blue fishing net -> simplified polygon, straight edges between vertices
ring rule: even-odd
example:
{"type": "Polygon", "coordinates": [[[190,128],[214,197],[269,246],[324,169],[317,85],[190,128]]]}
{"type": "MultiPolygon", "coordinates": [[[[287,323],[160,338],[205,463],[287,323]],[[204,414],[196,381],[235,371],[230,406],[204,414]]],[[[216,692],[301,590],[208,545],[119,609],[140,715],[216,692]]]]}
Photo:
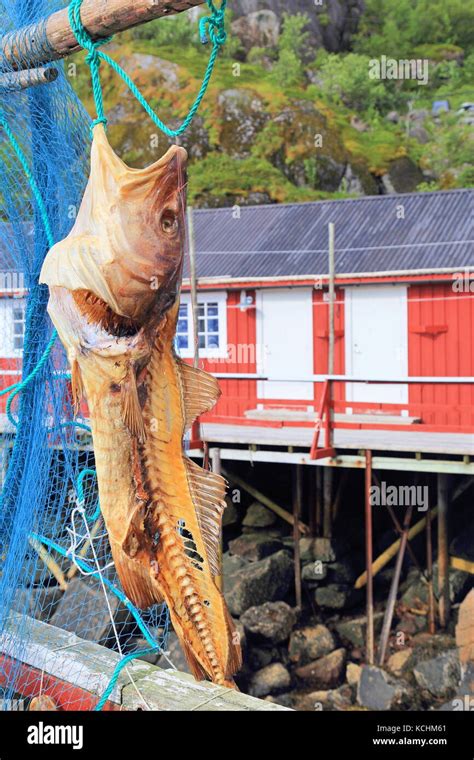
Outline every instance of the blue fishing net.
{"type": "MultiPolygon", "coordinates": [[[[26,35],[20,33],[21,60],[12,61],[4,54],[7,36],[65,6],[60,0],[0,0],[0,26],[3,42],[0,58],[0,392],[0,473],[2,489],[0,499],[0,694],[6,707],[15,696],[38,694],[45,689],[47,667],[35,642],[40,628],[45,637],[55,632],[44,623],[113,649],[124,657],[140,644],[164,646],[168,625],[167,610],[161,605],[139,614],[124,597],[110,557],[108,541],[98,505],[92,445],[86,421],[73,418],[68,364],[59,339],[48,353],[53,329],[46,311],[48,289],[38,284],[40,268],[51,242],[65,238],[73,223],[89,173],[90,119],[71,88],[62,63],[47,64],[59,72],[55,82],[19,90],[16,68],[26,68],[30,52],[26,35]],[[4,390],[23,379],[22,386],[4,390]]],[[[62,708],[81,709],[79,697],[62,697],[62,708]]],[[[44,30],[34,38],[35,50],[48,48],[44,30]]],[[[78,682],[78,662],[71,656],[71,679],[78,682]]],[[[63,657],[62,681],[68,682],[67,657],[63,657]]],[[[99,700],[105,684],[101,681],[93,691],[99,700]]],[[[104,673],[106,684],[113,673],[104,673]]]]}

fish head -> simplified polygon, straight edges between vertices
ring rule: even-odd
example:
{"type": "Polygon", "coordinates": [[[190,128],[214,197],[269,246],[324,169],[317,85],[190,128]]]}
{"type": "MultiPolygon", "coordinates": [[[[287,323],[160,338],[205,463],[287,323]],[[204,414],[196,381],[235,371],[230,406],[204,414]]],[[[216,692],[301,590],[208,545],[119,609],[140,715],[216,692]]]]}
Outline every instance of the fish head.
{"type": "Polygon", "coordinates": [[[40,281],[52,288],[66,289],[71,293],[80,310],[88,319],[113,334],[128,332],[157,325],[168,311],[178,303],[186,236],[185,210],[187,152],[179,146],[172,146],[158,161],[143,169],[129,168],[115,153],[108,142],[103,124],[95,126],[91,157],[91,172],[75,223],[69,235],[50,249],[43,264],[40,281]]]}

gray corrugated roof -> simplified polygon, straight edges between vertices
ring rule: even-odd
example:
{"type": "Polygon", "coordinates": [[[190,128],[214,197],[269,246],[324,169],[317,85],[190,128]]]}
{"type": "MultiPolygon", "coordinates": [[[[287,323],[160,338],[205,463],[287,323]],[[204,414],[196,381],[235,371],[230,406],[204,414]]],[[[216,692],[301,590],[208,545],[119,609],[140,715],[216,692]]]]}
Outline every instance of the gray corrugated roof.
{"type": "Polygon", "coordinates": [[[473,227],[474,191],[454,190],[428,193],[398,194],[354,199],[246,207],[240,208],[240,218],[235,218],[232,208],[195,211],[194,220],[198,278],[225,277],[233,278],[305,275],[325,275],[328,271],[328,222],[336,224],[336,270],[338,274],[474,267],[474,231],[473,227]],[[399,218],[401,205],[404,210],[404,219],[399,218]]]}

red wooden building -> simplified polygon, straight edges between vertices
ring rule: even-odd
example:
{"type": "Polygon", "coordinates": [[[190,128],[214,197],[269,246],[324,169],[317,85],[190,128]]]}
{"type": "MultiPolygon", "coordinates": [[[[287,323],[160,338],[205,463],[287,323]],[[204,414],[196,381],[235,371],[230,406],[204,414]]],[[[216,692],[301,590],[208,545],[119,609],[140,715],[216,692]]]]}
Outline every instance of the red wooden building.
{"type": "MultiPolygon", "coordinates": [[[[328,222],[335,223],[336,246],[334,375],[345,380],[333,380],[334,422],[336,430],[366,429],[392,431],[466,434],[466,446],[474,430],[474,239],[472,227],[474,191],[455,191],[394,195],[311,203],[195,211],[194,218],[198,283],[200,366],[220,376],[222,396],[214,410],[202,419],[209,426],[212,422],[213,439],[219,440],[216,425],[247,426],[313,429],[328,369],[328,222]],[[349,378],[371,382],[349,382],[349,378]]],[[[177,344],[183,358],[192,356],[192,316],[188,280],[184,285],[177,344]]]]}

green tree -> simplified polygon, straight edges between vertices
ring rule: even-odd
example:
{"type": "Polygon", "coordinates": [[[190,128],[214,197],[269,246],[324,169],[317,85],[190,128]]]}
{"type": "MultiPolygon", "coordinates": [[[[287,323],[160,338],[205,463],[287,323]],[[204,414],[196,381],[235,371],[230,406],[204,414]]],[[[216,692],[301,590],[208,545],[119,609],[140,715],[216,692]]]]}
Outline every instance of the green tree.
{"type": "Polygon", "coordinates": [[[274,67],[274,77],[279,84],[284,87],[290,87],[300,85],[304,80],[304,65],[303,61],[305,49],[309,34],[305,29],[309,20],[307,14],[283,14],[283,27],[279,38],[278,47],[278,59],[274,67]]]}

